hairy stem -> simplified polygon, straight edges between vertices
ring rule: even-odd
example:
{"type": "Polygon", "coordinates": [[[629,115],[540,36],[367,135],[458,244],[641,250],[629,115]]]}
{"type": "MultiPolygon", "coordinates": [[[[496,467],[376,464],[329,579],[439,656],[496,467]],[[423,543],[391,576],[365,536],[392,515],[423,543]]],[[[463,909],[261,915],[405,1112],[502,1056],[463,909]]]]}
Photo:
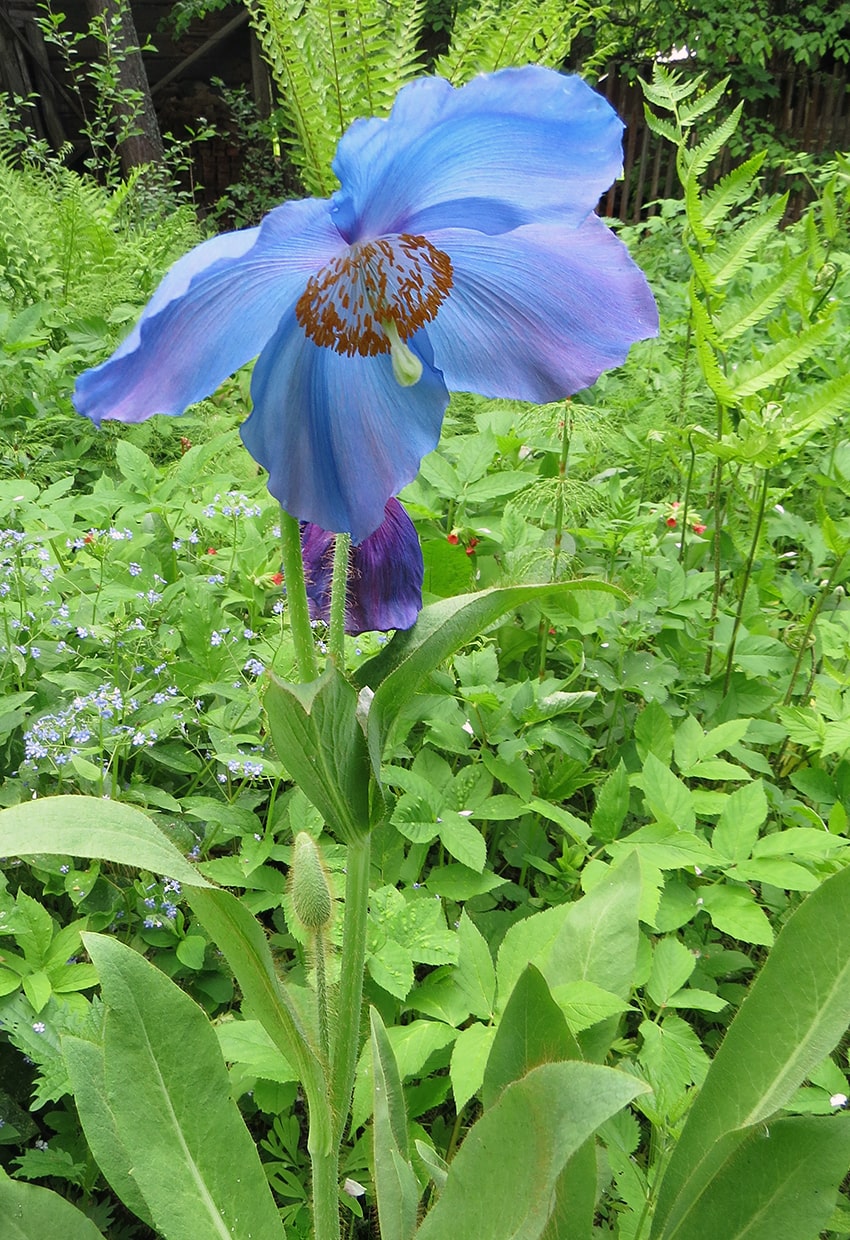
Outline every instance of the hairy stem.
{"type": "Polygon", "coordinates": [[[300,526],[298,520],[281,508],[281,540],[283,567],[290,625],[295,651],[297,671],[301,682],[310,682],[318,677],[318,669],[309,614],[301,549],[300,526]]]}
{"type": "Polygon", "coordinates": [[[344,666],[344,642],[346,607],[346,600],[351,542],[350,534],[345,533],[336,534],[334,551],[328,641],[330,656],[341,670],[344,666]]]}

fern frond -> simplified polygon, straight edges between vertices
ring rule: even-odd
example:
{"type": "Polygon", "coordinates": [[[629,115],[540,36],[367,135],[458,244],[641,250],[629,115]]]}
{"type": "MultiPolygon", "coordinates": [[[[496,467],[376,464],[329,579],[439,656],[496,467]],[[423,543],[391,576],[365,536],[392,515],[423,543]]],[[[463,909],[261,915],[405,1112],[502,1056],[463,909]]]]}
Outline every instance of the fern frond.
{"type": "Polygon", "coordinates": [[[737,339],[749,329],[760,323],[779,306],[789,285],[800,277],[808,264],[808,255],[803,253],[761,282],[744,296],[727,302],[718,316],[715,324],[721,340],[726,344],[737,339]]]}
{"type": "Polygon", "coordinates": [[[587,0],[574,0],[571,4],[561,0],[486,0],[482,3],[468,3],[460,8],[456,17],[448,50],[436,63],[436,72],[456,85],[462,84],[479,72],[490,72],[508,66],[535,63],[552,67],[563,64],[575,38],[592,20],[593,11],[587,0]]]}
{"type": "Polygon", "coordinates": [[[707,259],[716,287],[721,288],[740,272],[747,261],[769,237],[777,232],[787,206],[788,194],[774,200],[762,214],[754,216],[734,232],[729,239],[710,254],[707,259]]]}
{"type": "Polygon", "coordinates": [[[812,356],[824,343],[832,328],[831,322],[825,319],[790,337],[782,340],[769,348],[758,358],[752,362],[739,366],[735,374],[734,388],[735,398],[739,400],[771,387],[791,373],[812,356]]]}
{"type": "Polygon", "coordinates": [[[735,107],[730,115],[703,140],[697,146],[683,152],[685,168],[689,179],[696,182],[717,155],[726,145],[737,128],[743,109],[743,101],[735,107]]]}
{"type": "Polygon", "coordinates": [[[344,7],[327,0],[246,0],[253,25],[276,83],[289,132],[284,136],[307,191],[324,197],[336,187],[330,164],[340,136],[356,117],[386,116],[399,89],[423,71],[419,43],[426,0],[353,0],[344,7]]]}
{"type": "Polygon", "coordinates": [[[836,419],[850,411],[850,373],[845,373],[817,385],[796,403],[789,412],[792,425],[791,433],[795,438],[799,435],[808,436],[833,424],[836,419]]]}
{"type": "Polygon", "coordinates": [[[698,74],[684,78],[682,74],[656,62],[653,67],[653,76],[651,84],[639,78],[644,96],[651,103],[679,116],[679,105],[697,91],[706,74],[698,74]]]}
{"type": "Polygon", "coordinates": [[[766,157],[766,151],[761,151],[740,164],[703,194],[703,223],[710,228],[726,219],[732,206],[739,205],[748,200],[755,188],[755,179],[766,157]]]}

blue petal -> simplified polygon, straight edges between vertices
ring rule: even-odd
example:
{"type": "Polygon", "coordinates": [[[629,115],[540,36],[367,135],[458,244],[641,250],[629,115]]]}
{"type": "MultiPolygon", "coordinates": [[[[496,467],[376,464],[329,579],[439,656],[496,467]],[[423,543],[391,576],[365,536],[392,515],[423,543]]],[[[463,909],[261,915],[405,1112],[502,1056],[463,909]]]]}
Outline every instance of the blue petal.
{"type": "Polygon", "coordinates": [[[289,513],[334,532],[349,532],[356,543],[362,541],[382,523],[386,501],[416,476],[421,458],[436,447],[448,394],[440,373],[434,369],[430,346],[421,331],[407,342],[423,361],[423,376],[414,386],[401,388],[395,380],[389,354],[347,357],[308,341],[291,311],[255,365],[252,384],[253,412],[240,430],[248,451],[269,473],[269,489],[289,513]]]}
{"type": "Polygon", "coordinates": [[[420,79],[401,89],[388,120],[356,122],[340,141],[333,165],[342,185],[331,201],[331,216],[348,240],[401,232],[417,234],[435,228],[464,227],[492,234],[555,215],[565,222],[578,223],[593,207],[618,174],[622,164],[622,124],[606,101],[581,80],[535,65],[480,76],[457,90],[440,78],[420,79]]]}
{"type": "Polygon", "coordinates": [[[485,395],[544,402],[560,399],[592,384],[604,370],[623,364],[632,343],[658,334],[658,314],[644,275],[630,257],[625,246],[599,218],[592,215],[577,229],[548,225],[532,225],[495,238],[452,229],[430,235],[433,243],[448,254],[453,264],[453,288],[427,329],[436,361],[450,390],[469,390],[485,395]]]}
{"type": "MultiPolygon", "coordinates": [[[[397,499],[392,498],[387,502],[383,523],[368,537],[351,551],[346,606],[345,632],[354,635],[369,631],[411,628],[422,606],[423,558],[417,534],[409,517],[397,499]]],[[[302,530],[302,549],[311,619],[328,622],[330,615],[330,600],[334,545],[334,535],[308,522],[302,530]]]]}
{"type": "Polygon", "coordinates": [[[308,275],[346,247],[330,220],[327,203],[319,200],[286,203],[272,211],[258,228],[222,235],[204,243],[179,260],[161,283],[133,331],[108,361],[80,376],[74,394],[75,407],[98,424],[103,417],[132,422],[140,421],[155,413],[180,414],[189,405],[212,393],[228,375],[255,357],[276,330],[282,316],[302,292],[308,275]]]}

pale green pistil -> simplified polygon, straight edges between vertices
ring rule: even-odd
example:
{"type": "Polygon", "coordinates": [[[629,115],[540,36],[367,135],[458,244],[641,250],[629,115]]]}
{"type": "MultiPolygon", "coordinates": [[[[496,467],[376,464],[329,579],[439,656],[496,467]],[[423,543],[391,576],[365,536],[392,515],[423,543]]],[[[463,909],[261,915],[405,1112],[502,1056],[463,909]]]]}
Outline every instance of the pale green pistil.
{"type": "Polygon", "coordinates": [[[396,322],[388,318],[380,324],[390,343],[391,360],[394,376],[399,385],[403,387],[409,387],[415,385],[421,377],[423,368],[421,360],[417,357],[405,342],[401,340],[396,322]]]}

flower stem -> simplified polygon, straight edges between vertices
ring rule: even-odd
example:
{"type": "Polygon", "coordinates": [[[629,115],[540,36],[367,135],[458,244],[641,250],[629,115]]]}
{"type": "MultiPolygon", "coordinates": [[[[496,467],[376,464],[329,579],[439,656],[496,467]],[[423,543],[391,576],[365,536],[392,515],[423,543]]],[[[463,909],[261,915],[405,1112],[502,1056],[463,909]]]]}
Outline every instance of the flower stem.
{"type": "Polygon", "coordinates": [[[733,669],[735,648],[738,634],[742,621],[748,587],[762,530],[768,490],[768,471],[764,470],[755,525],[752,536],[750,548],[743,577],[740,583],[738,603],[728,650],[723,689],[724,698],[728,692],[733,669]]]}
{"type": "Polygon", "coordinates": [[[295,651],[297,669],[300,679],[305,682],[318,678],[318,669],[309,614],[301,549],[300,526],[298,520],[281,508],[281,541],[283,565],[290,625],[295,651]]]}
{"type": "Polygon", "coordinates": [[[338,533],[335,540],[329,621],[328,643],[330,656],[341,670],[344,668],[344,642],[346,607],[346,599],[351,541],[350,535],[346,533],[338,533]]]}

